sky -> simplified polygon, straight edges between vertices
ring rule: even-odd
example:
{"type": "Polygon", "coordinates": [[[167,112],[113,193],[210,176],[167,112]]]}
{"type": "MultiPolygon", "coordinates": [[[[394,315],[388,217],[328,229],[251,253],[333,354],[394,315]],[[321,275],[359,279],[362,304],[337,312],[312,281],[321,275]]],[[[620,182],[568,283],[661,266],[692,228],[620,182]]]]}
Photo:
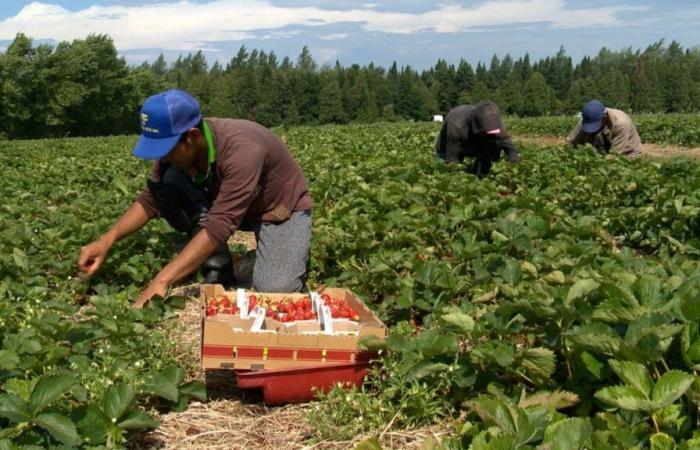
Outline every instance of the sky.
{"type": "Polygon", "coordinates": [[[502,58],[508,53],[516,59],[528,52],[532,60],[556,54],[561,45],[576,63],[585,55],[594,55],[603,47],[616,50],[630,47],[635,51],[664,38],[667,44],[676,39],[685,47],[700,47],[700,0],[622,0],[617,2],[549,0],[398,1],[352,0],[148,0],[46,0],[30,2],[2,0],[0,4],[0,50],[4,50],[18,32],[22,32],[38,43],[56,43],[85,37],[92,32],[111,36],[119,53],[132,65],[155,60],[161,52],[171,62],[181,55],[201,50],[211,65],[215,60],[227,64],[241,46],[275,52],[280,59],[286,56],[296,59],[304,45],[308,46],[315,60],[321,64],[374,64],[387,67],[395,60],[399,66],[410,65],[417,69],[429,68],[440,58],[456,64],[462,58],[473,64],[482,61],[488,64],[494,54],[502,58]]]}

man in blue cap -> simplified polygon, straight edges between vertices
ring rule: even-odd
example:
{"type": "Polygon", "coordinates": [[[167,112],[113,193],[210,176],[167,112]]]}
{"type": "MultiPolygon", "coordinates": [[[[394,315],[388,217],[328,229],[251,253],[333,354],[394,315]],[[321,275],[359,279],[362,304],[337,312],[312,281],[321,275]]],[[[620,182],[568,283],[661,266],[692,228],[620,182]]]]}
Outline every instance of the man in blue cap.
{"type": "Polygon", "coordinates": [[[178,255],[158,273],[133,306],[140,307],[154,295],[165,295],[173,284],[201,267],[206,283],[234,284],[232,261],[227,242],[235,229],[252,229],[255,233],[257,245],[252,287],[259,292],[295,292],[303,289],[310,246],[312,203],[303,173],[283,142],[268,129],[256,123],[237,119],[203,118],[197,100],[182,90],[170,90],[147,98],[141,110],[140,117],[142,133],[133,151],[134,156],[154,161],[150,178],[146,187],[136,200],[106,234],[81,249],[79,267],[86,276],[92,275],[100,268],[113,244],[140,229],[151,219],[162,217],[175,229],[188,234],[190,241],[178,255]]]}
{"type": "Polygon", "coordinates": [[[607,154],[612,151],[632,159],[641,155],[641,141],[634,124],[629,116],[622,111],[611,108],[607,108],[598,100],[591,100],[583,106],[580,120],[568,137],[568,142],[575,147],[579,145],[590,144],[601,154],[607,154]]]}

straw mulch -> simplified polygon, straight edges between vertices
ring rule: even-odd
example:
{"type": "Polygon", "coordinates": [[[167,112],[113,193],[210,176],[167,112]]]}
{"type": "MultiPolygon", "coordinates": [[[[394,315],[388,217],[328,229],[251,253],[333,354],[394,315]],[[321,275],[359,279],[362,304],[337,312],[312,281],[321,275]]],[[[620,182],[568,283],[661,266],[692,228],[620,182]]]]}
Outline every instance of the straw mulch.
{"type": "MultiPolygon", "coordinates": [[[[205,372],[200,366],[200,311],[196,299],[199,295],[199,284],[179,287],[172,293],[192,298],[185,309],[179,312],[179,320],[166,324],[163,331],[171,337],[178,362],[187,369],[188,380],[198,380],[206,383],[209,402],[192,402],[185,411],[162,414],[158,418],[161,424],[157,429],[131,436],[128,447],[135,449],[170,449],[174,450],[215,449],[337,449],[352,448],[373,436],[358,436],[350,441],[319,441],[306,417],[311,405],[304,404],[268,407],[262,403],[260,392],[237,389],[232,371],[221,370],[205,372]]],[[[437,428],[427,428],[412,430],[393,430],[388,427],[375,436],[385,449],[401,449],[422,448],[427,441],[439,441],[449,430],[437,428]]],[[[244,271],[252,273],[252,261],[255,253],[250,251],[238,261],[239,265],[247,267],[244,271]]],[[[249,251],[255,240],[249,236],[236,236],[238,242],[246,243],[249,251]]]]}

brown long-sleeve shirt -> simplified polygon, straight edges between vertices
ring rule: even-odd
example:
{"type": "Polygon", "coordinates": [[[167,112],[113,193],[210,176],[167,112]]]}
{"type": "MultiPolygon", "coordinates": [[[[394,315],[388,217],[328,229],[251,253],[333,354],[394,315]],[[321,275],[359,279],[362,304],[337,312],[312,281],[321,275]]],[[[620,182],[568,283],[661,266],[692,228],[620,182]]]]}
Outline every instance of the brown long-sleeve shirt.
{"type": "MultiPolygon", "coordinates": [[[[311,209],[313,205],[303,172],[283,142],[268,129],[254,122],[236,119],[206,118],[214,136],[215,156],[208,192],[213,202],[203,227],[216,245],[224,243],[245,219],[270,223],[281,222],[289,218],[294,211],[311,209]]],[[[145,209],[150,219],[160,216],[160,212],[149,190],[145,188],[136,199],[145,209]]],[[[166,165],[156,160],[152,166],[151,180],[158,182],[166,165]]]]}

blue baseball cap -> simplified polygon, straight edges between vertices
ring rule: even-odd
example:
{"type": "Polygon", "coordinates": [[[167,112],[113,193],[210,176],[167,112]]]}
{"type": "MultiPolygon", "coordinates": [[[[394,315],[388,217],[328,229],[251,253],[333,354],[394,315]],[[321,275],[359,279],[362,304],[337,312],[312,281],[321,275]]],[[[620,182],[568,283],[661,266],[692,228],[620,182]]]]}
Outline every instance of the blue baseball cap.
{"type": "Polygon", "coordinates": [[[605,112],[605,108],[601,101],[595,100],[591,100],[582,107],[582,130],[586,133],[596,133],[602,129],[605,112]]]}
{"type": "Polygon", "coordinates": [[[202,118],[198,101],[190,94],[181,90],[172,89],[152,96],[146,99],[140,112],[140,120],[142,133],[133,151],[133,155],[148,160],[153,160],[165,157],[175,146],[183,133],[198,125],[202,118]]]}

